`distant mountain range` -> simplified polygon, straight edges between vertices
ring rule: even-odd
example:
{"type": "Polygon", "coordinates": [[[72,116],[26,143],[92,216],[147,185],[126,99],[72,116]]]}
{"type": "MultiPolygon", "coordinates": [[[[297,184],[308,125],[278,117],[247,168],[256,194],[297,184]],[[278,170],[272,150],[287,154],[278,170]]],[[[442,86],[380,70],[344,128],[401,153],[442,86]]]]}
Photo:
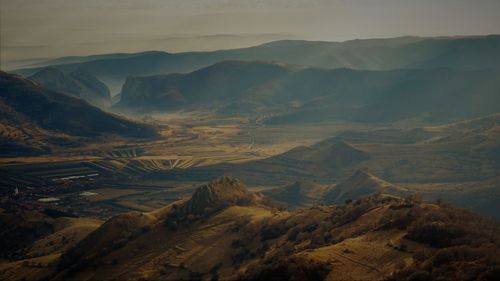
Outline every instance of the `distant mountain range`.
{"type": "Polygon", "coordinates": [[[82,137],[91,137],[103,135],[117,135],[125,137],[145,138],[157,136],[155,129],[147,125],[128,120],[101,110],[80,99],[47,89],[32,81],[19,76],[0,72],[0,105],[2,109],[0,115],[0,123],[2,127],[2,155],[7,152],[21,154],[25,150],[20,147],[12,149],[11,145],[22,145],[25,141],[29,142],[41,137],[55,140],[59,137],[75,136],[82,137]]]}
{"type": "Polygon", "coordinates": [[[57,67],[65,72],[79,71],[91,74],[107,84],[113,92],[117,92],[128,76],[141,76],[174,73],[187,73],[216,63],[225,60],[244,60],[251,61],[258,60],[325,68],[348,68],[364,70],[386,70],[406,68],[417,69],[442,68],[452,68],[464,70],[474,70],[500,67],[500,36],[496,35],[489,36],[424,38],[418,37],[404,37],[388,39],[377,39],[355,40],[343,42],[325,42],[292,40],[278,41],[248,48],[207,52],[168,53],[155,51],[132,54],[114,54],[83,57],[70,57],[46,62],[43,67],[17,70],[16,74],[31,75],[43,68],[49,66],[57,67]]]}
{"type": "Polygon", "coordinates": [[[123,87],[121,100],[114,109],[138,112],[160,112],[179,109],[193,109],[197,107],[213,107],[220,115],[251,116],[272,115],[264,121],[269,124],[316,122],[339,120],[351,120],[367,122],[389,122],[422,117],[425,121],[440,122],[479,117],[500,111],[500,70],[459,70],[447,68],[430,69],[376,71],[341,69],[330,70],[261,62],[226,61],[186,74],[176,74],[140,77],[129,77],[123,87]]]}

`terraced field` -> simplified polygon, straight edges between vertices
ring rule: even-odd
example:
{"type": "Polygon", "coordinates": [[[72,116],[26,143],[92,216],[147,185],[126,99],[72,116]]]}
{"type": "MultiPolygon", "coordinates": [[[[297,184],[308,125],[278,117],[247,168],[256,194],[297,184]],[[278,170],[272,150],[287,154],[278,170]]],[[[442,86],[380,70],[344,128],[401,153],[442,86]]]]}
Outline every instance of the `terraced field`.
{"type": "Polygon", "coordinates": [[[85,147],[73,148],[46,156],[19,158],[5,158],[0,161],[1,189],[10,189],[16,186],[24,187],[49,186],[58,181],[83,179],[87,178],[110,179],[117,179],[140,178],[154,172],[175,169],[186,169],[202,166],[207,166],[223,163],[236,163],[265,158],[285,151],[299,145],[310,144],[323,138],[338,130],[345,129],[345,125],[333,124],[329,126],[313,127],[308,126],[296,127],[292,130],[286,126],[282,127],[277,126],[270,128],[240,119],[218,120],[188,116],[188,117],[170,116],[158,122],[168,124],[162,132],[163,139],[139,143],[126,143],[116,140],[103,141],[99,143],[92,143],[85,147]]]}

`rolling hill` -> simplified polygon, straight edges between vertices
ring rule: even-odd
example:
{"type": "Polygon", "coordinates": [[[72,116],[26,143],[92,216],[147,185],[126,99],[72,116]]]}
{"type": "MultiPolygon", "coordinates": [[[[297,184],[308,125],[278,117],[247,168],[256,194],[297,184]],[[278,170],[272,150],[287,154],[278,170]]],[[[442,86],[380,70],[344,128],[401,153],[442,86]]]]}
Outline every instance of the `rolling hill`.
{"type": "Polygon", "coordinates": [[[370,154],[351,145],[345,142],[336,142],[326,141],[310,147],[300,146],[292,149],[284,153],[264,159],[245,162],[234,164],[228,163],[185,169],[176,169],[154,172],[148,176],[154,179],[184,181],[191,179],[206,181],[219,176],[226,175],[237,177],[253,185],[270,185],[274,184],[285,185],[297,181],[308,181],[317,180],[322,183],[330,183],[350,173],[359,165],[371,158],[370,154]]]}
{"type": "Polygon", "coordinates": [[[395,186],[363,170],[359,170],[343,182],[335,186],[335,188],[327,192],[324,196],[324,204],[339,204],[346,201],[361,198],[372,194],[381,193],[403,195],[410,195],[409,191],[395,186]]]}
{"type": "Polygon", "coordinates": [[[264,195],[284,204],[291,209],[310,207],[324,203],[325,195],[335,188],[335,185],[321,184],[315,182],[301,181],[297,181],[291,184],[280,187],[270,189],[262,192],[264,195]]]}
{"type": "Polygon", "coordinates": [[[365,197],[347,204],[314,207],[291,212],[281,211],[266,203],[264,196],[248,191],[240,181],[230,178],[223,178],[199,187],[192,196],[150,213],[130,213],[119,215],[110,219],[48,265],[23,271],[22,262],[10,262],[7,270],[1,271],[5,280],[11,280],[10,272],[18,272],[16,276],[34,280],[45,278],[53,280],[144,280],[183,280],[204,279],[227,280],[290,280],[293,275],[293,280],[415,280],[417,275],[420,279],[491,280],[498,273],[500,240],[498,224],[445,204],[424,203],[415,198],[404,199],[381,194],[365,197]],[[206,210],[208,205],[211,211],[200,213],[196,210],[206,210]]]}
{"type": "Polygon", "coordinates": [[[57,262],[62,253],[73,247],[90,233],[98,228],[104,222],[94,219],[86,218],[64,217],[53,217],[43,212],[35,211],[18,210],[14,209],[0,209],[0,224],[2,227],[0,233],[0,256],[2,260],[0,263],[0,278],[3,280],[16,280],[20,274],[28,280],[38,280],[42,279],[51,272],[50,267],[54,266],[57,262]]]}
{"type": "MultiPolygon", "coordinates": [[[[388,39],[376,39],[356,40],[341,42],[327,42],[292,40],[277,41],[249,48],[208,52],[167,53],[163,52],[148,52],[133,54],[114,54],[86,57],[73,57],[44,63],[44,65],[54,66],[66,72],[71,72],[76,70],[85,72],[95,76],[105,83],[116,93],[128,76],[141,76],[161,74],[190,72],[216,63],[225,60],[259,60],[326,68],[346,68],[370,70],[383,70],[407,68],[452,68],[466,70],[476,70],[488,68],[499,68],[500,62],[499,50],[500,46],[500,37],[496,35],[489,36],[453,37],[426,38],[414,37],[404,37],[388,39]]],[[[24,75],[31,75],[42,68],[21,69],[15,72],[24,75]]]]}
{"type": "Polygon", "coordinates": [[[288,185],[263,191],[263,194],[279,202],[283,203],[291,209],[295,209],[320,205],[343,204],[344,202],[351,201],[374,194],[384,194],[404,197],[413,194],[410,190],[404,188],[398,187],[379,178],[366,171],[359,170],[344,181],[337,184],[322,184],[315,182],[298,182],[288,185]]]}
{"type": "MultiPolygon", "coordinates": [[[[32,143],[43,139],[49,143],[52,138],[55,143],[59,137],[63,141],[69,137],[91,137],[107,135],[116,135],[124,137],[145,138],[156,137],[155,129],[147,125],[131,121],[115,115],[110,114],[90,105],[85,101],[43,88],[35,82],[4,72],[0,72],[0,106],[2,110],[0,114],[0,119],[2,127],[2,144],[8,153],[9,143],[20,146],[27,145],[28,153],[32,143]]],[[[21,154],[25,150],[19,150],[21,154]]]]}

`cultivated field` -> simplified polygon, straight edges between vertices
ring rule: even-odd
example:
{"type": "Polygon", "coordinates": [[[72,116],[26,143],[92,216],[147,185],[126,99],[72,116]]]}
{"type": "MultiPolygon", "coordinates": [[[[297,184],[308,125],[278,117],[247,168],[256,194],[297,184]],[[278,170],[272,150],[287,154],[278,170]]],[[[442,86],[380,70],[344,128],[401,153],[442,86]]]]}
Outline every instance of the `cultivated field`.
{"type": "MultiPolygon", "coordinates": [[[[184,182],[177,182],[173,180],[153,180],[148,178],[149,174],[159,171],[184,169],[207,166],[222,163],[238,163],[270,157],[301,145],[310,145],[343,130],[355,128],[361,130],[368,128],[359,124],[342,123],[296,126],[265,126],[254,120],[239,118],[227,118],[221,119],[207,113],[154,116],[147,121],[161,129],[161,138],[149,141],[130,141],[111,136],[104,139],[87,140],[83,145],[75,147],[55,148],[50,155],[23,157],[5,157],[0,159],[0,186],[4,193],[17,187],[24,193],[31,193],[31,200],[47,197],[54,197],[60,199],[56,204],[70,207],[73,212],[101,218],[117,213],[134,210],[145,211],[155,209],[189,194],[202,181],[184,182]],[[84,190],[96,195],[86,196],[80,195],[84,190]]],[[[255,186],[256,189],[266,189],[270,186],[255,186]]]]}

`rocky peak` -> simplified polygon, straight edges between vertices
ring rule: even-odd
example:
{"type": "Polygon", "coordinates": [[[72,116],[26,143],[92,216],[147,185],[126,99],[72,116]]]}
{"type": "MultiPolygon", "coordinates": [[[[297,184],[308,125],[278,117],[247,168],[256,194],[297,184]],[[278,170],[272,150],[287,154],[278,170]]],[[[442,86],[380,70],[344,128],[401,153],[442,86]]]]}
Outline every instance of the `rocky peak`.
{"type": "Polygon", "coordinates": [[[197,216],[204,216],[232,205],[242,205],[249,204],[255,201],[256,195],[252,192],[248,191],[245,185],[240,180],[230,177],[224,176],[220,178],[202,186],[198,187],[190,199],[183,204],[176,207],[173,213],[175,217],[180,218],[190,215],[197,216]]]}

